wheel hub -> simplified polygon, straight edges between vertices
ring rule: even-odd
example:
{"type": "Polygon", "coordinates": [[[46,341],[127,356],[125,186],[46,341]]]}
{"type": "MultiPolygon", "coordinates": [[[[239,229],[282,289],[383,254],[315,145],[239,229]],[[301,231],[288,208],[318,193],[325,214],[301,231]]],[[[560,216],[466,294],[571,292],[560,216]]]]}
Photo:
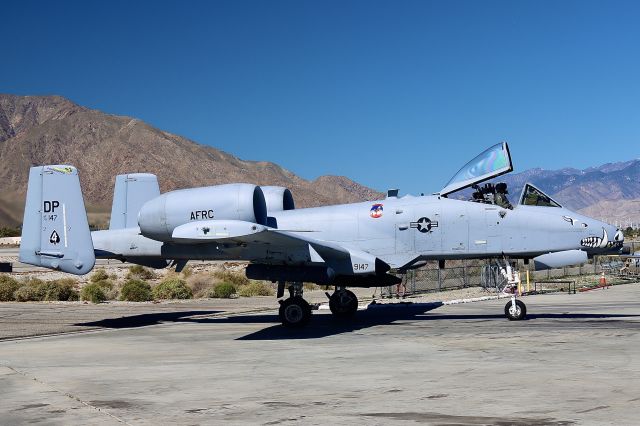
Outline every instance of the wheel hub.
{"type": "Polygon", "coordinates": [[[296,323],[300,321],[302,319],[303,315],[302,309],[300,306],[296,305],[291,305],[287,306],[284,313],[287,320],[292,323],[296,323]]]}

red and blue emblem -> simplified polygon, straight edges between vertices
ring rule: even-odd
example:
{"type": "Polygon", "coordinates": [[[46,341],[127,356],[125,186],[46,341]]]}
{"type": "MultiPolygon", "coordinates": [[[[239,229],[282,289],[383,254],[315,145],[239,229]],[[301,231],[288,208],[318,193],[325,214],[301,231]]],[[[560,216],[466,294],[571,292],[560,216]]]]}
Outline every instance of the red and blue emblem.
{"type": "Polygon", "coordinates": [[[382,216],[383,212],[383,204],[378,203],[373,205],[372,206],[370,210],[370,216],[373,218],[379,218],[382,216]]]}

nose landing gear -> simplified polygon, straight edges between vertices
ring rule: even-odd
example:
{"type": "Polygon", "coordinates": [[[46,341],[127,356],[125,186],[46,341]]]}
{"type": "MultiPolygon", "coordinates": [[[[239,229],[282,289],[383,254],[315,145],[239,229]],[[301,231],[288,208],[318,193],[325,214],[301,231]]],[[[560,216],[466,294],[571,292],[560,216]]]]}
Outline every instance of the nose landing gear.
{"type": "Polygon", "coordinates": [[[526,318],[526,306],[520,299],[516,299],[515,294],[505,306],[504,312],[506,317],[511,321],[522,320],[526,318]]]}

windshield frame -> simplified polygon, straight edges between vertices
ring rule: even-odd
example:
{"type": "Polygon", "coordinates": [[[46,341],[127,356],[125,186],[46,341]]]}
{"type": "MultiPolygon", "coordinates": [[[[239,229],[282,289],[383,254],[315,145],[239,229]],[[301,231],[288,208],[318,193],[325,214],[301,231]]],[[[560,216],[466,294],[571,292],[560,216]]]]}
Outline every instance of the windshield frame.
{"type": "Polygon", "coordinates": [[[538,207],[545,207],[560,208],[564,207],[558,202],[539,188],[533,184],[527,181],[523,187],[519,199],[517,206],[538,207]],[[546,206],[527,204],[524,203],[525,194],[529,186],[534,189],[544,196],[548,198],[552,203],[556,204],[555,206],[551,205],[550,206],[546,206]]]}

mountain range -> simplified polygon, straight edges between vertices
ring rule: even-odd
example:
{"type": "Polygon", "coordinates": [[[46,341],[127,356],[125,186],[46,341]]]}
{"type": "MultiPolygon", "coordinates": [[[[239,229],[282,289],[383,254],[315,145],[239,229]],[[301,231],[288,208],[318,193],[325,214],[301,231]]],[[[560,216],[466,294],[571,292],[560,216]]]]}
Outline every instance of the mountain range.
{"type": "Polygon", "coordinates": [[[80,106],[60,96],[20,96],[0,94],[0,226],[15,226],[21,223],[29,166],[45,164],[73,164],[78,168],[83,192],[91,222],[103,225],[107,222],[116,174],[146,172],[157,174],[162,192],[182,188],[236,182],[248,182],[260,185],[274,185],[288,187],[292,192],[297,206],[304,207],[360,201],[379,198],[382,194],[342,176],[322,176],[312,181],[303,179],[274,163],[242,160],[230,154],[155,128],[137,119],[107,114],[80,106]]]}
{"type": "MultiPolygon", "coordinates": [[[[162,192],[181,188],[237,182],[284,186],[291,190],[298,208],[377,199],[384,195],[343,176],[322,176],[314,180],[306,180],[272,162],[242,160],[230,154],[155,128],[138,119],[108,114],[80,106],[60,96],[21,96],[0,94],[0,222],[0,226],[17,226],[21,223],[29,167],[33,165],[69,163],[77,166],[81,174],[81,183],[91,223],[104,226],[108,220],[115,175],[141,171],[157,174],[162,192]]],[[[497,179],[508,183],[512,201],[517,198],[525,182],[531,182],[570,209],[623,226],[640,222],[640,158],[581,170],[569,168],[558,170],[532,169],[503,176],[497,179]]]]}
{"type": "Polygon", "coordinates": [[[630,226],[633,222],[635,227],[640,221],[640,158],[629,161],[605,164],[597,167],[591,167],[583,170],[568,168],[557,170],[546,170],[539,168],[530,169],[520,173],[513,173],[502,176],[497,179],[506,182],[510,189],[511,198],[516,199],[520,194],[525,183],[529,182],[534,184],[564,206],[572,210],[624,227],[630,226]]]}

